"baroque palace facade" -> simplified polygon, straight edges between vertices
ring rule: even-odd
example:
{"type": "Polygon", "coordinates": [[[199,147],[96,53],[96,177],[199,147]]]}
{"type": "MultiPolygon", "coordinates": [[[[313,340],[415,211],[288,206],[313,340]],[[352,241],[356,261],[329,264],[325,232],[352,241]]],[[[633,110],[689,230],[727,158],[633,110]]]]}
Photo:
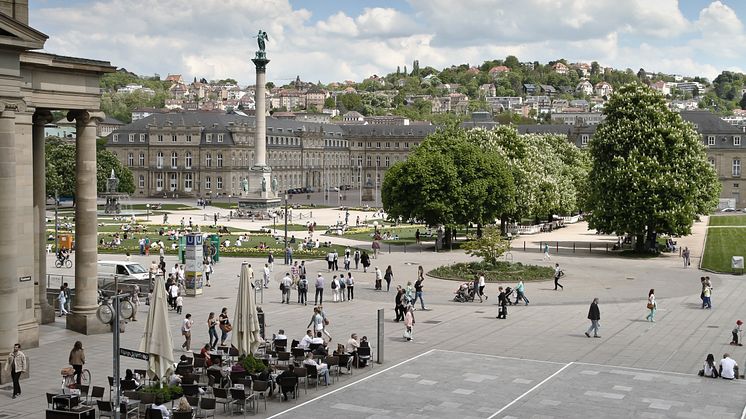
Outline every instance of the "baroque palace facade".
{"type": "MultiPolygon", "coordinates": [[[[120,128],[108,136],[108,149],[115,153],[121,162],[133,171],[136,189],[135,196],[186,196],[195,197],[242,196],[241,182],[253,163],[254,118],[243,114],[200,111],[200,112],[157,113],[120,128]]],[[[272,168],[280,190],[307,187],[317,190],[331,186],[349,185],[356,189],[364,184],[380,186],[387,169],[396,162],[406,159],[410,151],[437,128],[432,125],[337,124],[305,122],[269,117],[267,121],[267,137],[268,163],[272,168]]],[[[721,207],[746,208],[746,193],[741,194],[742,167],[746,160],[746,145],[741,142],[746,134],[739,128],[728,124],[716,115],[707,111],[687,111],[680,113],[683,119],[693,124],[707,150],[708,159],[715,169],[722,184],[721,207]]],[[[596,125],[548,124],[517,126],[520,133],[548,133],[568,136],[569,141],[581,148],[587,147],[595,131],[596,125]]],[[[480,127],[490,129],[496,124],[489,118],[464,122],[464,128],[480,127]]]]}
{"type": "MultiPolygon", "coordinates": [[[[242,183],[254,161],[254,118],[240,113],[199,111],[187,112],[156,113],[119,128],[107,136],[107,148],[134,174],[135,196],[170,197],[240,197],[243,193],[242,183]]],[[[387,168],[396,162],[405,159],[411,149],[417,146],[436,127],[429,125],[341,125],[298,121],[269,117],[267,121],[266,139],[269,165],[272,169],[280,190],[307,187],[317,190],[344,185],[359,187],[362,182],[378,182],[379,188],[387,168]]]]}

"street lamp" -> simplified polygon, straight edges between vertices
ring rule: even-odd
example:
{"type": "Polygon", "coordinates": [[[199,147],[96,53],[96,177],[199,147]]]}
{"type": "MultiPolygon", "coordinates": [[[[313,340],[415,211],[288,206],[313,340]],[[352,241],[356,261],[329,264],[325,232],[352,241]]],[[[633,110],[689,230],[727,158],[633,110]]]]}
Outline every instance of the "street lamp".
{"type": "Polygon", "coordinates": [[[375,207],[379,206],[378,205],[378,184],[379,180],[378,175],[378,162],[376,162],[375,176],[375,180],[374,185],[375,183],[375,187],[374,194],[375,192],[374,201],[375,207]]]}
{"type": "Polygon", "coordinates": [[[150,208],[150,204],[148,204],[150,203],[146,204],[146,208],[147,220],[149,223],[150,208]]]}
{"type": "Polygon", "coordinates": [[[359,207],[362,208],[362,174],[361,176],[362,170],[362,166],[360,165],[358,165],[358,170],[359,174],[358,178],[359,184],[359,207]]]}
{"type": "Polygon", "coordinates": [[[284,241],[285,265],[289,264],[289,256],[287,251],[288,247],[288,194],[286,192],[284,196],[285,205],[284,206],[285,211],[284,216],[285,225],[284,228],[284,241]]]}
{"type": "Polygon", "coordinates": [[[55,252],[59,252],[59,239],[58,228],[59,224],[58,219],[58,210],[59,202],[58,191],[55,191],[55,198],[54,196],[55,202],[55,252]]]}

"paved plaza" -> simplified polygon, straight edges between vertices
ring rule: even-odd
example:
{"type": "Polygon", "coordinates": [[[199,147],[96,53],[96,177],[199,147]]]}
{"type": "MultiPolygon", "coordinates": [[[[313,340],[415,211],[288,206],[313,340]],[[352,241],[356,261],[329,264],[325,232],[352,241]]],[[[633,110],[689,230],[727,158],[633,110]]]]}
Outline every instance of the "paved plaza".
{"type": "MultiPolygon", "coordinates": [[[[271,401],[256,417],[407,417],[512,417],[740,417],[746,400],[741,382],[701,379],[695,375],[709,352],[720,358],[729,351],[742,367],[746,364],[746,349],[728,345],[736,319],[745,318],[746,282],[741,276],[713,275],[713,310],[700,309],[698,258],[686,269],[675,254],[644,260],[610,257],[601,252],[588,255],[569,251],[552,255],[552,261],[542,261],[540,252],[512,251],[515,261],[547,265],[559,262],[568,275],[563,280],[565,291],[555,292],[550,282],[528,283],[525,289],[531,305],[510,306],[507,320],[495,319],[497,284],[487,284],[487,302],[459,303],[451,302],[457,283],[429,278],[425,282],[425,301],[430,311],[415,311],[414,341],[402,340],[403,324],[393,322],[393,294],[373,290],[373,274],[356,271],[355,301],[332,304],[330,290],[326,290],[324,305],[331,321],[332,344],[346,342],[352,332],[370,337],[374,352],[384,346],[384,363],[343,377],[327,388],[310,389],[294,402],[271,401]],[[586,339],[588,305],[594,296],[600,299],[602,339],[586,339]],[[660,308],[654,324],[644,321],[647,291],[655,287],[660,308]],[[376,340],[376,310],[385,309],[384,341],[376,340]]],[[[0,417],[41,418],[46,405],[45,392],[55,392],[60,386],[59,370],[67,365],[68,354],[75,340],[83,341],[94,385],[108,387],[106,376],[113,374],[111,334],[84,336],[65,329],[64,319],[57,318],[57,323],[41,326],[41,347],[24,350],[30,360],[31,377],[22,381],[23,396],[11,401],[9,386],[0,387],[0,417]]],[[[205,289],[202,296],[185,299],[184,312],[193,314],[193,351],[207,340],[206,315],[225,306],[233,317],[241,258],[224,258],[216,265],[213,286],[205,289]]],[[[303,336],[312,313],[311,305],[281,304],[277,280],[285,273],[281,261],[275,265],[273,282],[263,296],[269,334],[283,328],[291,339],[303,336]]],[[[462,252],[435,253],[430,250],[404,253],[395,248],[372,261],[373,266],[394,268],[393,285],[414,281],[419,264],[428,270],[443,264],[471,260],[462,252]]],[[[586,231],[582,223],[555,232],[524,238],[532,244],[540,240],[610,240],[586,231]]],[[[142,336],[148,306],[140,306],[138,321],[128,323],[120,341],[123,348],[136,349],[142,336]]],[[[697,258],[701,253],[706,220],[694,226],[695,235],[682,239],[697,258]]],[[[176,358],[181,355],[180,316],[169,311],[176,358]]],[[[321,224],[333,223],[339,216],[338,210],[314,210],[312,218],[321,224]]],[[[324,261],[307,261],[312,278],[317,271],[329,276],[324,261]]],[[[255,229],[269,223],[234,220],[227,225],[255,229]]],[[[145,363],[122,357],[122,368],[143,368],[145,363]]],[[[146,267],[154,257],[132,256],[146,267]]],[[[248,259],[258,273],[264,259],[248,259]]],[[[189,213],[175,212],[169,218],[174,222],[189,213]]],[[[118,255],[100,255],[99,259],[125,259],[118,255]]],[[[50,272],[72,274],[72,270],[50,268],[50,272]]],[[[166,257],[171,267],[176,257],[166,257]]],[[[48,255],[48,267],[55,256],[48,255]]]]}
{"type": "Polygon", "coordinates": [[[704,417],[739,418],[743,408],[744,383],[702,378],[695,375],[626,368],[573,362],[567,364],[448,351],[432,350],[273,416],[277,418],[323,417],[328,418],[494,418],[566,418],[570,417],[617,418],[639,417],[644,418],[699,418],[704,417]]]}

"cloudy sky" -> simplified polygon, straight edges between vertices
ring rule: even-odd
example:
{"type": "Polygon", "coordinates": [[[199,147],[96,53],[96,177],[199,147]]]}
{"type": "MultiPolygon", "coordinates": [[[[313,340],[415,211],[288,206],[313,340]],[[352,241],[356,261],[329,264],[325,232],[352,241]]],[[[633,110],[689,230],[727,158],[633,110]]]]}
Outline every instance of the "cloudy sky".
{"type": "Polygon", "coordinates": [[[50,36],[45,49],[51,53],[104,60],[142,75],[180,73],[186,78],[236,78],[242,85],[253,81],[254,71],[250,60],[257,48],[254,36],[260,28],[268,32],[268,79],[282,84],[300,75],[302,80],[329,82],[349,79],[358,81],[373,74],[387,74],[418,59],[421,67],[432,66],[438,69],[454,64],[469,63],[473,65],[512,54],[524,61],[545,61],[562,58],[573,61],[598,61],[605,66],[713,77],[723,70],[743,71],[746,67],[741,50],[746,44],[746,0],[408,0],[31,0],[30,25],[50,36]]]}

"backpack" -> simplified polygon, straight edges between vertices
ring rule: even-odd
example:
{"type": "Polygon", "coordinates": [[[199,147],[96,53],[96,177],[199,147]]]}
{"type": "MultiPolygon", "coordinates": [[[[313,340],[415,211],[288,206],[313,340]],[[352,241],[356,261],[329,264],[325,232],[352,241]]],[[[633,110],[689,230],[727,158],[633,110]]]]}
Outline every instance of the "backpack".
{"type": "Polygon", "coordinates": [[[331,287],[332,289],[336,289],[337,287],[337,281],[335,280],[334,279],[331,283],[331,287]]]}
{"type": "Polygon", "coordinates": [[[345,282],[344,280],[340,280],[339,283],[339,287],[340,289],[344,289],[345,287],[345,282]]]}
{"type": "Polygon", "coordinates": [[[298,286],[299,290],[306,290],[307,288],[308,283],[306,279],[304,278],[299,281],[298,286]]]}

